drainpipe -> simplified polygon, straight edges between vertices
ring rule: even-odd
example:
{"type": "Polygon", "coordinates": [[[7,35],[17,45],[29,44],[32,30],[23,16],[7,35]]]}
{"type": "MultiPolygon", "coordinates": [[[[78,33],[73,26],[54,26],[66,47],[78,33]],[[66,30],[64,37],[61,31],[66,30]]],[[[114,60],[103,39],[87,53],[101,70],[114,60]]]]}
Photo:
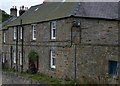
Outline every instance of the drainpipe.
{"type": "Polygon", "coordinates": [[[22,50],[21,48],[22,56],[22,61],[21,72],[23,71],[23,46],[24,36],[23,38],[24,34],[24,28],[22,24],[22,23],[22,18],[20,23],[21,23],[20,26],[21,24],[22,30],[22,50]]]}
{"type": "Polygon", "coordinates": [[[69,48],[72,47],[72,31],[74,24],[73,26],[73,21],[70,29],[71,33],[70,31],[70,40],[71,44],[70,44],[69,48]]]}
{"type": "Polygon", "coordinates": [[[75,70],[74,69],[75,75],[75,83],[76,81],[76,72],[77,74],[76,69],[77,69],[76,64],[77,64],[76,61],[76,52],[77,52],[76,48],[76,44],[74,44],[75,50],[75,60],[74,64],[75,70]]]}
{"type": "Polygon", "coordinates": [[[16,70],[18,73],[18,26],[16,29],[16,37],[17,35],[16,40],[16,70]]]}
{"type": "Polygon", "coordinates": [[[72,31],[73,25],[71,28],[71,38],[70,36],[71,40],[70,43],[71,41],[71,43],[69,47],[72,47],[72,31]]]}
{"type": "Polygon", "coordinates": [[[12,60],[13,54],[12,56],[13,47],[11,45],[10,49],[10,53],[11,63],[11,70],[12,68],[12,64],[13,66],[12,60]]]}

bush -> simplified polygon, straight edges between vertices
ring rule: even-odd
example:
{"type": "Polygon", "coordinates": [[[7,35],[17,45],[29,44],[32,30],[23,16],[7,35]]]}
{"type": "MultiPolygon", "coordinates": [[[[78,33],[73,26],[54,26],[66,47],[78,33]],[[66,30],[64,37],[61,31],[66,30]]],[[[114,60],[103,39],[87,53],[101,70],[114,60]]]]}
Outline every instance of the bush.
{"type": "Polygon", "coordinates": [[[32,74],[33,74],[37,73],[37,69],[35,65],[35,63],[38,59],[38,53],[33,50],[30,50],[28,55],[29,61],[29,68],[28,72],[32,74]]]}
{"type": "Polygon", "coordinates": [[[37,61],[38,57],[38,53],[33,50],[30,50],[28,56],[30,62],[32,62],[37,61]]]}

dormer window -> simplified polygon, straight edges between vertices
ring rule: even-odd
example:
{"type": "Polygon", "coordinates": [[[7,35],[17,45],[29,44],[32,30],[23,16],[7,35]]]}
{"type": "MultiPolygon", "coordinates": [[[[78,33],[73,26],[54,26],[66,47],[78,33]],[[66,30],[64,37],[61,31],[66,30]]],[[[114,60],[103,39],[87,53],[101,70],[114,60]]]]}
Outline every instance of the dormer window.
{"type": "Polygon", "coordinates": [[[32,25],[32,40],[36,40],[36,30],[35,25],[32,25]]]}
{"type": "Polygon", "coordinates": [[[52,21],[54,22],[51,22],[51,39],[56,39],[56,21],[52,21]]]}
{"type": "Polygon", "coordinates": [[[16,40],[17,36],[17,28],[15,27],[12,29],[14,30],[13,39],[16,40]]]}

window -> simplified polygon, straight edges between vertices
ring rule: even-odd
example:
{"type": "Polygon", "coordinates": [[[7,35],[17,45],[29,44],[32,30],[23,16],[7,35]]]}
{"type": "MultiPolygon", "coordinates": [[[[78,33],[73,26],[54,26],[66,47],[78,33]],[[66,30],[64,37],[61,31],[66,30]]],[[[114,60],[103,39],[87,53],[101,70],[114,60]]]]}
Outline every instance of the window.
{"type": "Polygon", "coordinates": [[[5,44],[5,40],[6,34],[4,31],[3,36],[3,41],[5,44]]]}
{"type": "Polygon", "coordinates": [[[2,61],[4,64],[5,62],[5,57],[4,52],[2,58],[3,56],[2,61]]]}
{"type": "Polygon", "coordinates": [[[109,61],[109,74],[113,76],[113,75],[117,75],[117,61],[109,61]]]}
{"type": "Polygon", "coordinates": [[[36,30],[35,25],[32,25],[32,40],[36,40],[36,30]]]}
{"type": "Polygon", "coordinates": [[[20,60],[20,65],[22,65],[22,52],[20,50],[19,55],[19,60],[20,58],[19,62],[20,60]]]}
{"type": "Polygon", "coordinates": [[[17,36],[17,29],[18,28],[14,27],[14,38],[12,39],[16,40],[17,36]]]}
{"type": "Polygon", "coordinates": [[[22,39],[22,34],[23,30],[22,32],[22,27],[20,27],[20,39],[22,39]]]}
{"type": "Polygon", "coordinates": [[[50,55],[51,53],[50,57],[51,55],[51,62],[50,60],[51,68],[55,68],[55,58],[56,60],[55,52],[51,50],[50,55]]]}
{"type": "Polygon", "coordinates": [[[16,63],[16,51],[14,49],[13,54],[13,62],[16,63]]]}
{"type": "Polygon", "coordinates": [[[56,21],[52,21],[54,22],[51,22],[51,39],[56,39],[56,21]]]}

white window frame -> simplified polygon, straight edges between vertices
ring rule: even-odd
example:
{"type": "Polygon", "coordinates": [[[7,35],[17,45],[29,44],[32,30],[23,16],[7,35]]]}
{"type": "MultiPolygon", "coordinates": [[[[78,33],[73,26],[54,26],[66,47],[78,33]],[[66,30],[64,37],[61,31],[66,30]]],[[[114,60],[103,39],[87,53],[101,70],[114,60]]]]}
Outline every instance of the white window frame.
{"type": "Polygon", "coordinates": [[[34,23],[32,26],[32,40],[36,40],[36,29],[34,23]]]}
{"type": "Polygon", "coordinates": [[[51,39],[56,39],[56,21],[52,21],[51,24],[51,39]],[[55,32],[54,33],[54,31],[55,31],[55,32]]]}
{"type": "Polygon", "coordinates": [[[3,31],[3,41],[5,44],[6,35],[5,31],[4,33],[3,31]]]}
{"type": "Polygon", "coordinates": [[[13,54],[13,62],[16,63],[16,51],[14,49],[13,54]]]}
{"type": "Polygon", "coordinates": [[[21,26],[20,29],[20,39],[24,38],[22,36],[23,30],[21,26]]]}
{"type": "Polygon", "coordinates": [[[2,61],[4,64],[5,62],[5,54],[3,52],[2,61]]]}
{"type": "Polygon", "coordinates": [[[19,53],[20,65],[22,65],[22,52],[20,51],[19,53]]]}
{"type": "Polygon", "coordinates": [[[55,68],[54,69],[56,68],[55,63],[53,66],[53,58],[56,59],[55,52],[51,50],[50,51],[50,58],[51,56],[50,64],[51,68],[55,68]]]}
{"type": "Polygon", "coordinates": [[[12,29],[14,30],[13,35],[13,39],[16,40],[17,36],[17,28],[15,27],[12,29]]]}

